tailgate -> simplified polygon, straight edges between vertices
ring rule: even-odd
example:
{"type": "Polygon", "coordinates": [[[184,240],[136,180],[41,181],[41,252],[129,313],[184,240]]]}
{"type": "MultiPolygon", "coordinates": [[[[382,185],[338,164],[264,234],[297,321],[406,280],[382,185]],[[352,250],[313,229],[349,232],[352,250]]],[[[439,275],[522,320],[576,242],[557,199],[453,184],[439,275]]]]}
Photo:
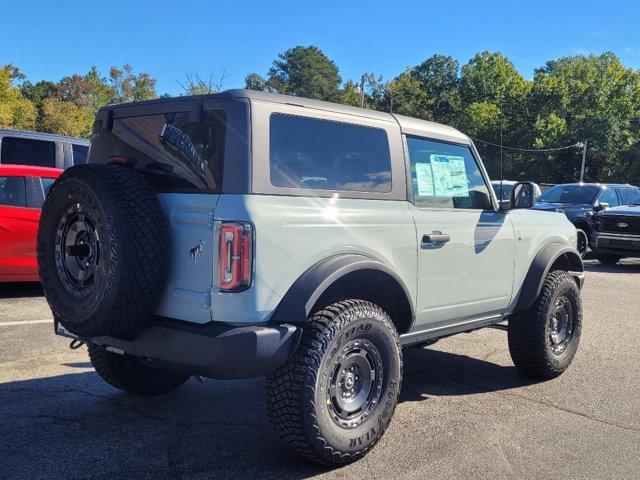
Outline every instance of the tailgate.
{"type": "Polygon", "coordinates": [[[168,273],[165,291],[156,309],[156,314],[168,317],[196,323],[205,323],[211,321],[211,292],[214,279],[214,269],[217,263],[217,236],[215,231],[214,214],[219,195],[211,194],[159,193],[158,198],[169,222],[170,241],[168,263],[168,273]]]}

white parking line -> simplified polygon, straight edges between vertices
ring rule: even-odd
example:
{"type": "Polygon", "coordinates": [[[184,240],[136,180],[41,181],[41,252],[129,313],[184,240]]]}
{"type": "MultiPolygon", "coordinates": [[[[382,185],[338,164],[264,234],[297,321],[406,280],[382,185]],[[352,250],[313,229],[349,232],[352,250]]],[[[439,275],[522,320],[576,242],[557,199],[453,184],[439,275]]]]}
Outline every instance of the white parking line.
{"type": "Polygon", "coordinates": [[[41,319],[39,320],[34,320],[16,321],[4,322],[0,322],[0,326],[12,326],[23,325],[38,324],[53,323],[53,319],[41,319]]]}

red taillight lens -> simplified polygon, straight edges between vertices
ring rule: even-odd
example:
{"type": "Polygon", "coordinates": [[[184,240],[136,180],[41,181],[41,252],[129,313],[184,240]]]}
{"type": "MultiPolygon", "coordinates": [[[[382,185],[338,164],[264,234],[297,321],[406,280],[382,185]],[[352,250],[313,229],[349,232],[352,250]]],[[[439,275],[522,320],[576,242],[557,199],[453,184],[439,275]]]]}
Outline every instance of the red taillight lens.
{"type": "Polygon", "coordinates": [[[251,224],[242,222],[223,222],[220,231],[218,269],[218,284],[220,291],[239,291],[248,288],[251,284],[252,275],[253,241],[253,229],[251,224]]]}

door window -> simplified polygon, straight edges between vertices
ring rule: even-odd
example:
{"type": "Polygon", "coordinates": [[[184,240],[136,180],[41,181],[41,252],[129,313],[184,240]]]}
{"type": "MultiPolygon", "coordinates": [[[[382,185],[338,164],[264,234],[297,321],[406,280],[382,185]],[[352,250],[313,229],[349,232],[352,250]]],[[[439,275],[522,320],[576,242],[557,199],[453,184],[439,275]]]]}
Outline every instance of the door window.
{"type": "Polygon", "coordinates": [[[469,147],[457,145],[414,137],[407,137],[407,144],[409,153],[412,185],[415,206],[424,207],[488,210],[493,208],[489,190],[472,153],[469,147]]]}
{"type": "Polygon", "coordinates": [[[25,177],[11,176],[9,177],[0,177],[0,205],[4,206],[23,207],[27,206],[25,183],[25,177]]]}
{"type": "Polygon", "coordinates": [[[0,157],[1,155],[1,163],[6,164],[32,165],[36,166],[55,167],[55,142],[49,141],[37,140],[28,138],[10,137],[6,136],[2,138],[0,157]]]}
{"type": "Polygon", "coordinates": [[[620,204],[615,188],[608,188],[603,190],[599,197],[598,202],[601,203],[607,203],[610,207],[619,206],[620,204]]]}

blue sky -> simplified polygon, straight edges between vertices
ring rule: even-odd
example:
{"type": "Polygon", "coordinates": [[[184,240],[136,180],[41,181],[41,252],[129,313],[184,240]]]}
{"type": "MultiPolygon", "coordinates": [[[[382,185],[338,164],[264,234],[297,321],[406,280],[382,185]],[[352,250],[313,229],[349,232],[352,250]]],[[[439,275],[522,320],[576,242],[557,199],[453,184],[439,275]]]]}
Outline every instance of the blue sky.
{"type": "Polygon", "coordinates": [[[93,64],[106,73],[110,65],[131,63],[137,71],[146,71],[157,79],[159,93],[181,94],[180,81],[184,82],[185,72],[193,72],[207,78],[212,73],[216,78],[226,71],[223,88],[241,87],[245,74],[255,71],[264,75],[277,54],[295,45],[316,45],[338,64],[343,80],[359,78],[362,72],[375,72],[389,79],[435,53],[450,54],[463,64],[477,52],[484,50],[499,51],[509,57],[524,76],[530,79],[534,70],[548,60],[568,55],[614,51],[628,67],[640,68],[640,3],[632,1],[489,1],[434,2],[430,1],[295,1],[228,2],[187,0],[170,2],[162,0],[148,1],[99,0],[95,1],[5,1],[3,5],[0,63],[16,63],[33,82],[43,79],[57,80],[72,73],[85,73],[93,64]]]}

